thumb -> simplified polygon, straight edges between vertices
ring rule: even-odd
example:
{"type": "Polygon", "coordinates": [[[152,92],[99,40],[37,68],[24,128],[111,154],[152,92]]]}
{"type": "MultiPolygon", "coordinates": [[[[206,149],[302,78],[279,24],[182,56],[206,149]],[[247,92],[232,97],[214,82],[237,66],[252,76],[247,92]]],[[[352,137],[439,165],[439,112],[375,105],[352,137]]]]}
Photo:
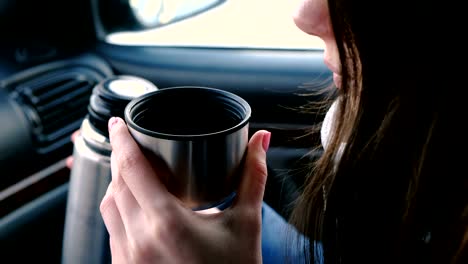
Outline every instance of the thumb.
{"type": "Polygon", "coordinates": [[[264,130],[259,130],[250,139],[247,150],[247,154],[241,179],[236,207],[251,207],[260,208],[262,203],[267,176],[266,156],[266,152],[268,149],[270,141],[271,133],[264,130]]]}

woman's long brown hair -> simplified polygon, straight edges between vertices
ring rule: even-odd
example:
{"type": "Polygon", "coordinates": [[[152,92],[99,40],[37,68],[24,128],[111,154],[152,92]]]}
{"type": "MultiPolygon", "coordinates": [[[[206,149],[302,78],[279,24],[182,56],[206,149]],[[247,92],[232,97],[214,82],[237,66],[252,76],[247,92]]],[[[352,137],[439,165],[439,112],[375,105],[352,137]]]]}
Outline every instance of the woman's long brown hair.
{"type": "MultiPolygon", "coordinates": [[[[319,242],[322,246],[326,263],[468,263],[468,211],[467,132],[461,128],[468,115],[460,90],[468,88],[465,80],[456,74],[457,57],[466,56],[466,47],[460,50],[437,33],[449,28],[459,33],[467,31],[462,25],[449,18],[440,19],[443,3],[433,4],[426,1],[374,1],[328,0],[329,10],[342,64],[342,86],[339,92],[339,109],[336,114],[331,140],[322,157],[314,164],[289,221],[312,240],[319,242]]],[[[314,242],[309,244],[308,255],[313,257],[320,253],[314,242]]],[[[455,43],[462,39],[452,38],[455,43]]]]}

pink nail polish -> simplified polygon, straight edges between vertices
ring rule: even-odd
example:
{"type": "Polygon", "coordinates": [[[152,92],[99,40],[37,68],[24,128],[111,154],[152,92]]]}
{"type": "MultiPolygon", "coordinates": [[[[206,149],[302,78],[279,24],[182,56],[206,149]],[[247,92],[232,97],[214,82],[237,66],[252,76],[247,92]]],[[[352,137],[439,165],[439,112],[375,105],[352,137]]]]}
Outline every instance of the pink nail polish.
{"type": "Polygon", "coordinates": [[[262,143],[264,151],[266,152],[268,151],[271,137],[271,133],[269,132],[268,132],[264,134],[262,143]]]}
{"type": "Polygon", "coordinates": [[[118,119],[114,117],[113,117],[109,119],[108,125],[108,129],[110,132],[112,128],[118,121],[118,119]]]}

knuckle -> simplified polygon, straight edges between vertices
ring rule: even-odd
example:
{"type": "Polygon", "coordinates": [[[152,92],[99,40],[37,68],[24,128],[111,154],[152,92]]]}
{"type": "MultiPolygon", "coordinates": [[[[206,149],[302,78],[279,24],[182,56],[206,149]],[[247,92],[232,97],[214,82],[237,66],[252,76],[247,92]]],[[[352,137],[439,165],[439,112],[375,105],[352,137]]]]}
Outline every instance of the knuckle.
{"type": "Polygon", "coordinates": [[[106,215],[109,208],[112,205],[113,201],[113,197],[110,195],[105,195],[101,202],[99,207],[101,214],[101,215],[105,216],[106,215]]]}
{"type": "Polygon", "coordinates": [[[157,251],[156,250],[153,246],[151,246],[153,242],[149,241],[145,236],[142,237],[139,237],[139,239],[131,239],[129,242],[129,254],[132,261],[132,263],[150,263],[149,261],[154,259],[154,255],[155,256],[157,251]]]}
{"type": "Polygon", "coordinates": [[[254,162],[253,163],[251,168],[252,174],[253,172],[254,177],[253,177],[258,184],[264,186],[265,184],[266,178],[268,173],[267,170],[266,162],[262,160],[258,160],[254,162]]]}
{"type": "Polygon", "coordinates": [[[240,224],[245,228],[248,233],[255,234],[260,233],[262,228],[261,217],[261,213],[259,213],[257,209],[256,211],[254,208],[246,208],[243,217],[241,218],[241,222],[240,224]]]}
{"type": "Polygon", "coordinates": [[[263,160],[257,160],[257,161],[253,163],[253,169],[255,173],[261,176],[266,176],[267,174],[266,162],[263,160]]]}
{"type": "Polygon", "coordinates": [[[113,184],[112,193],[111,193],[114,199],[115,200],[116,200],[122,197],[124,191],[128,190],[127,186],[123,180],[119,177],[117,177],[116,181],[113,181],[112,184],[113,184]]]}
{"type": "Polygon", "coordinates": [[[126,152],[119,155],[118,155],[116,160],[118,164],[116,165],[118,166],[120,171],[125,172],[130,170],[136,166],[137,166],[138,162],[138,158],[136,156],[129,152],[126,152]]]}
{"type": "Polygon", "coordinates": [[[173,241],[184,236],[185,231],[186,227],[183,223],[182,218],[177,216],[170,211],[161,211],[158,215],[158,221],[154,221],[151,227],[152,233],[155,237],[156,240],[163,241],[173,241]]]}
{"type": "Polygon", "coordinates": [[[167,199],[161,199],[157,200],[154,200],[154,203],[152,204],[153,210],[150,212],[148,212],[151,219],[161,219],[161,220],[166,222],[170,219],[175,218],[174,214],[175,214],[177,206],[169,200],[167,199]]]}

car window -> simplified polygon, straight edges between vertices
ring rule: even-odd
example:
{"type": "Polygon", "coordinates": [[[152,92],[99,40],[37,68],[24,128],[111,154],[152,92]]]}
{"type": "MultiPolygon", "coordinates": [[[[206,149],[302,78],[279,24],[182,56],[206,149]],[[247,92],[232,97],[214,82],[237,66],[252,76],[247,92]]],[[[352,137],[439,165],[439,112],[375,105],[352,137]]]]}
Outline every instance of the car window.
{"type": "MultiPolygon", "coordinates": [[[[306,34],[296,27],[292,19],[293,14],[301,0],[227,0],[213,8],[197,15],[165,26],[147,30],[137,31],[119,31],[107,35],[106,42],[122,45],[147,45],[212,47],[221,47],[291,49],[323,49],[324,45],[320,39],[306,34]]],[[[175,0],[155,1],[158,2],[172,2],[175,0]]],[[[190,0],[179,0],[175,2],[185,1],[190,2],[190,0]]]]}

